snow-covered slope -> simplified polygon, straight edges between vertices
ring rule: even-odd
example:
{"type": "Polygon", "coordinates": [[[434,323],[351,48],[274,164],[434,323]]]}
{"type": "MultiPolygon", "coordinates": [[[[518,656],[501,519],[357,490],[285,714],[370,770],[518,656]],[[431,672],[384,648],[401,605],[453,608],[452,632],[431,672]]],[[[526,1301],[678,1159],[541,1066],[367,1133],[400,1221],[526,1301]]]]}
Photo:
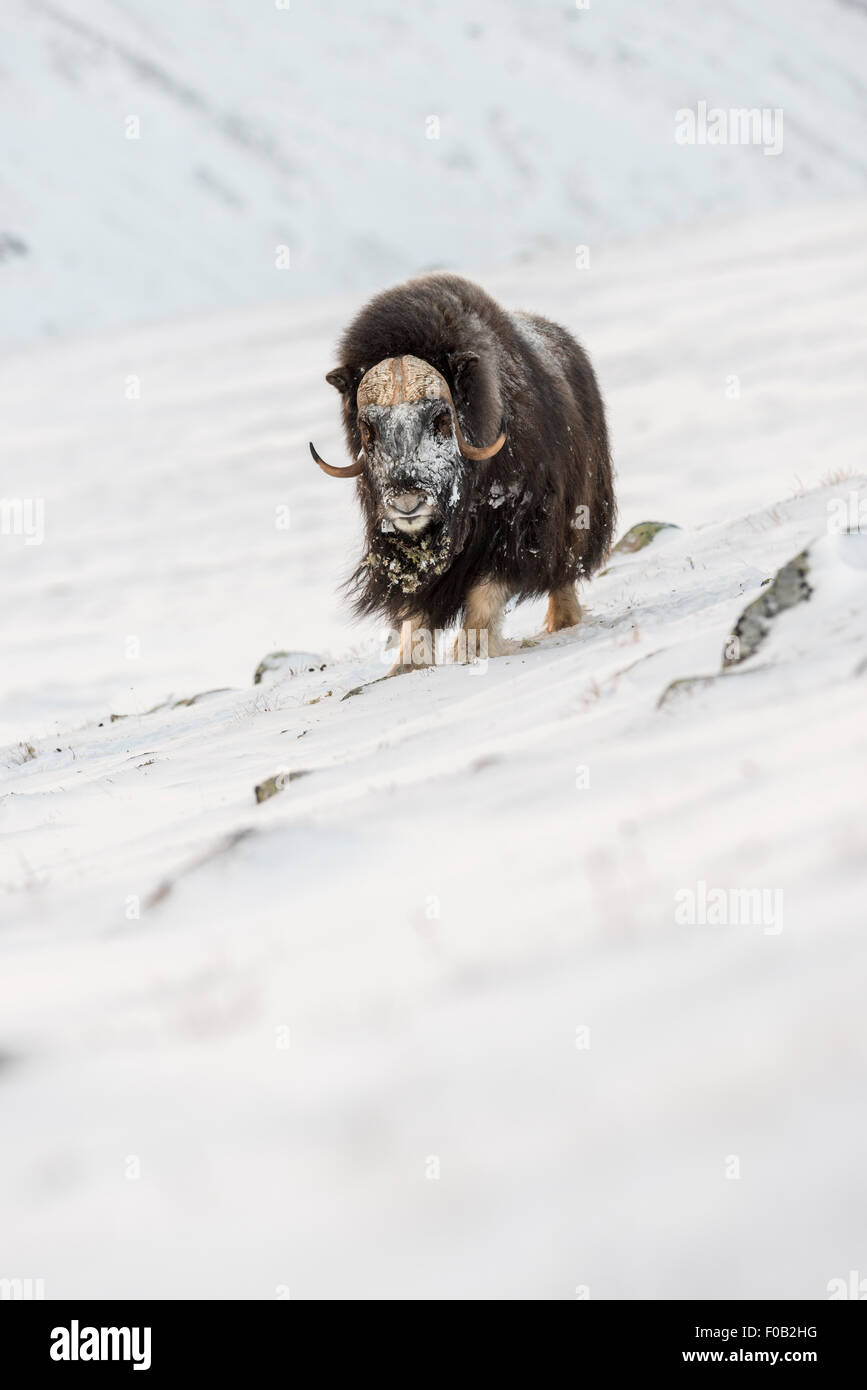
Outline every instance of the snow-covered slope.
{"type": "Polygon", "coordinates": [[[713,7],[677,0],[656,6],[613,0],[580,9],[570,0],[429,0],[423,5],[326,0],[251,5],[244,0],[88,0],[8,0],[0,15],[0,120],[4,132],[0,178],[0,341],[88,331],[197,309],[370,288],[435,263],[461,269],[498,264],[558,244],[572,265],[575,249],[698,216],[864,192],[865,49],[867,22],[863,7],[830,0],[734,0],[713,7]],[[783,149],[774,156],[757,146],[676,144],[675,113],[701,103],[724,109],[761,108],[783,112],[783,149]]]}
{"type": "MultiPolygon", "coordinates": [[[[863,1023],[867,590],[862,537],[836,534],[867,502],[863,470],[867,207],[863,203],[700,228],[614,251],[565,282],[559,256],[486,281],[504,301],[556,313],[587,342],[607,392],[617,453],[623,527],[646,518],[678,523],[636,554],[618,555],[588,589],[586,624],[483,667],[445,667],[355,689],[384,671],[375,631],[349,629],[334,592],[357,543],[352,487],[321,477],[305,452],[310,433],[328,455],[340,451],[335,400],[321,377],[349,300],[211,318],[79,345],[42,347],[0,365],[9,494],[45,498],[45,543],[3,536],[1,865],[3,879],[0,987],[0,1273],[45,1279],[47,1296],[313,1296],[825,1296],[828,1281],[864,1266],[867,1050],[863,1023]],[[809,545],[811,598],[777,617],[757,654],[720,676],[723,647],[741,612],[782,564],[809,545]],[[762,916],[743,926],[684,921],[679,904],[706,891],[764,890],[762,916]],[[322,662],[251,685],[257,660],[273,647],[312,647],[322,662]],[[305,774],[259,805],[252,789],[280,772],[305,774]]],[[[512,632],[532,636],[539,611],[516,609],[512,632]]]]}

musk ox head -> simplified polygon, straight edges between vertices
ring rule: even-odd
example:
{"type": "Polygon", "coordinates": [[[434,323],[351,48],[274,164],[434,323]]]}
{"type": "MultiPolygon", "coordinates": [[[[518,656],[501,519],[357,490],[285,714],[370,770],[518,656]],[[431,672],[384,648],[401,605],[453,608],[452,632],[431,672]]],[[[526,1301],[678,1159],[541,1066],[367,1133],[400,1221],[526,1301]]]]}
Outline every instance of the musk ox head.
{"type": "Polygon", "coordinates": [[[466,471],[477,462],[494,456],[506,443],[503,431],[489,447],[475,448],[464,439],[448,382],[433,366],[415,356],[388,357],[365,372],[357,388],[356,404],[361,450],[356,462],[345,467],[333,467],[325,462],[310,443],[312,457],[325,472],[334,477],[364,477],[378,519],[384,530],[393,530],[412,538],[446,519],[469,489],[463,486],[466,471]]]}

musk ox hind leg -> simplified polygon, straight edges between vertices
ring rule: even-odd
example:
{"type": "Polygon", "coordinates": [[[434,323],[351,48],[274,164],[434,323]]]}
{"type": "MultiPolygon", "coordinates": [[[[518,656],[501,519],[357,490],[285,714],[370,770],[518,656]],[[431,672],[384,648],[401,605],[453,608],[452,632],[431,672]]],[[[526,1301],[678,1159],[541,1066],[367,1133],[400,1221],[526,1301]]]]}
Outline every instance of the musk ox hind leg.
{"type": "Polygon", "coordinates": [[[463,619],[455,645],[454,661],[465,662],[478,658],[502,656],[515,650],[516,644],[505,639],[502,635],[503,610],[510,596],[508,587],[497,581],[485,581],[470,589],[465,603],[463,619]]]}
{"type": "Polygon", "coordinates": [[[581,620],[582,614],[574,585],[568,584],[550,592],[545,623],[545,631],[552,633],[577,625],[581,620]]]}

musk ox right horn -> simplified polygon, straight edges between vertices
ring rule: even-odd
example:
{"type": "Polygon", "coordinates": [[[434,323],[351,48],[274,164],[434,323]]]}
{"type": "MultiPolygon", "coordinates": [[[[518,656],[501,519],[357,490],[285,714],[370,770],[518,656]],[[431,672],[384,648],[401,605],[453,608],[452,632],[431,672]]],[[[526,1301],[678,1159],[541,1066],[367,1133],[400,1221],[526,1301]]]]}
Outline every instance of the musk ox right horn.
{"type": "Polygon", "coordinates": [[[452,406],[458,443],[461,454],[471,460],[478,461],[485,460],[493,456],[500,451],[506,441],[505,421],[501,422],[500,432],[493,444],[484,448],[479,448],[470,445],[463,437],[454,407],[452,406]]]}
{"type": "Polygon", "coordinates": [[[330,476],[341,478],[350,478],[359,476],[363,470],[363,463],[359,460],[352,464],[342,467],[333,466],[325,462],[317,452],[311,441],[309,447],[313,458],[322,470],[330,476]]]}

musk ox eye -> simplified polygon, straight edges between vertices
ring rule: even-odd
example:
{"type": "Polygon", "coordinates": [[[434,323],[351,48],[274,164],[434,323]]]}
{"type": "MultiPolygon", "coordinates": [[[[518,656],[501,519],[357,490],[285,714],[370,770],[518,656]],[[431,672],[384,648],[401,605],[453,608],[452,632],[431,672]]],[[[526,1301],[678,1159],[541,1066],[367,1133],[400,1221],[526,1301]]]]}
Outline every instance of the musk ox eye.
{"type": "Polygon", "coordinates": [[[375,437],[375,433],[373,428],[367,420],[360,422],[360,428],[362,443],[365,449],[369,448],[373,442],[375,437]]]}
{"type": "Polygon", "coordinates": [[[433,422],[433,429],[435,434],[440,437],[445,438],[451,434],[452,428],[451,417],[448,410],[443,410],[437,416],[433,422]]]}

